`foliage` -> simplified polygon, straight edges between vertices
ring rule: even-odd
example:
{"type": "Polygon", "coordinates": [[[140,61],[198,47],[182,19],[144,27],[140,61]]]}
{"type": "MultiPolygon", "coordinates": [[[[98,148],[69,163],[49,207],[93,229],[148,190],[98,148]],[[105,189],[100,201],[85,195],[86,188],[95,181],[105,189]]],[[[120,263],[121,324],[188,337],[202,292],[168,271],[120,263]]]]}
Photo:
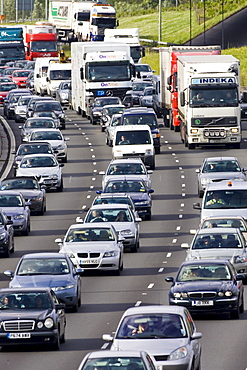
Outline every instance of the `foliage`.
{"type": "Polygon", "coordinates": [[[6,21],[13,20],[17,19],[16,18],[16,11],[15,0],[5,0],[4,5],[4,9],[5,17],[6,21]]]}
{"type": "Polygon", "coordinates": [[[34,0],[34,5],[33,9],[32,16],[34,19],[40,19],[45,17],[45,13],[44,4],[38,0],[34,0]]]}

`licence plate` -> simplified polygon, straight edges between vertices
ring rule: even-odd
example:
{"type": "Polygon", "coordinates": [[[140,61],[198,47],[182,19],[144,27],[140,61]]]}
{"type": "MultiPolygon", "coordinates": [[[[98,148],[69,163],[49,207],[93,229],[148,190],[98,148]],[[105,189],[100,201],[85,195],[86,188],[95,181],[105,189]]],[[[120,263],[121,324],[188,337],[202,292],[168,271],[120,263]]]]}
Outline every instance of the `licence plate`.
{"type": "Polygon", "coordinates": [[[213,306],[213,301],[192,301],[192,306],[213,306]]]}
{"type": "Polygon", "coordinates": [[[80,260],[80,264],[98,264],[98,260],[96,259],[93,259],[89,260],[80,260]]]}
{"type": "Polygon", "coordinates": [[[7,336],[8,339],[22,339],[31,338],[31,334],[29,333],[8,333],[7,336]]]}
{"type": "Polygon", "coordinates": [[[224,141],[221,139],[209,139],[209,143],[221,143],[224,141]]]}

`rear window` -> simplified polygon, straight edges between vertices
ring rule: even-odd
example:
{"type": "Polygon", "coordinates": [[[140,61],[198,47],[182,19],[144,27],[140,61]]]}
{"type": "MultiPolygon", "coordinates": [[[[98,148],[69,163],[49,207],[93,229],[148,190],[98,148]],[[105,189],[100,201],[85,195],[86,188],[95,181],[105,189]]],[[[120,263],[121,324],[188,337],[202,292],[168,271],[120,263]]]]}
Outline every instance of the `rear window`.
{"type": "Polygon", "coordinates": [[[118,131],[116,137],[115,145],[140,145],[151,144],[151,139],[150,132],[146,130],[141,131],[137,131],[133,130],[134,131],[118,131]]]}

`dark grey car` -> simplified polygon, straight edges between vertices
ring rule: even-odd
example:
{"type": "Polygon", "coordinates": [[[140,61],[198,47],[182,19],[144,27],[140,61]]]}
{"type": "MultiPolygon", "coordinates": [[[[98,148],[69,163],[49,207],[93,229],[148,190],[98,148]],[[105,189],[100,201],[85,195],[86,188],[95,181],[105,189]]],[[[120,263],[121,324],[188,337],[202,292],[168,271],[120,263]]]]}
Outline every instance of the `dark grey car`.
{"type": "Polygon", "coordinates": [[[56,97],[55,97],[58,102],[60,102],[61,105],[69,105],[69,104],[71,97],[71,80],[69,80],[61,82],[57,90],[56,91],[56,97]]]}

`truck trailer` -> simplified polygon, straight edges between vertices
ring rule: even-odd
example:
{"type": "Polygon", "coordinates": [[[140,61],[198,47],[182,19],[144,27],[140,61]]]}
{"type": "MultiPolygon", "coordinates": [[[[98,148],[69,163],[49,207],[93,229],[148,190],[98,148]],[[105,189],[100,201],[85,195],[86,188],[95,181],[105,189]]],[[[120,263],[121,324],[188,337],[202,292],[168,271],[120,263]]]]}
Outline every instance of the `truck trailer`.
{"type": "Polygon", "coordinates": [[[89,117],[90,113],[90,107],[95,97],[106,96],[116,96],[123,99],[127,91],[131,89],[132,85],[132,80],[134,76],[134,69],[133,60],[130,55],[130,47],[126,44],[98,42],[76,42],[71,44],[72,79],[72,107],[79,114],[89,117]]]}
{"type": "Polygon", "coordinates": [[[114,8],[108,4],[89,1],[65,1],[61,0],[57,1],[50,1],[49,12],[49,22],[56,26],[58,41],[72,42],[75,41],[103,41],[105,29],[110,28],[116,28],[116,13],[114,8]]]}
{"type": "Polygon", "coordinates": [[[178,102],[177,79],[177,60],[178,56],[187,55],[197,55],[220,54],[220,46],[170,46],[168,47],[163,47],[159,49],[160,55],[160,82],[161,93],[160,108],[163,113],[163,117],[165,126],[173,130],[178,131],[180,130],[180,122],[178,114],[178,102]]]}
{"type": "Polygon", "coordinates": [[[23,31],[21,27],[0,27],[0,65],[4,65],[8,62],[14,61],[21,60],[25,59],[25,51],[23,37],[23,31]]]}
{"type": "Polygon", "coordinates": [[[231,55],[197,55],[195,56],[178,56],[177,80],[178,100],[178,113],[181,124],[180,134],[182,141],[188,149],[193,149],[197,146],[206,145],[218,145],[222,144],[236,148],[240,148],[241,138],[241,126],[240,119],[241,115],[239,89],[240,61],[231,55]]]}

